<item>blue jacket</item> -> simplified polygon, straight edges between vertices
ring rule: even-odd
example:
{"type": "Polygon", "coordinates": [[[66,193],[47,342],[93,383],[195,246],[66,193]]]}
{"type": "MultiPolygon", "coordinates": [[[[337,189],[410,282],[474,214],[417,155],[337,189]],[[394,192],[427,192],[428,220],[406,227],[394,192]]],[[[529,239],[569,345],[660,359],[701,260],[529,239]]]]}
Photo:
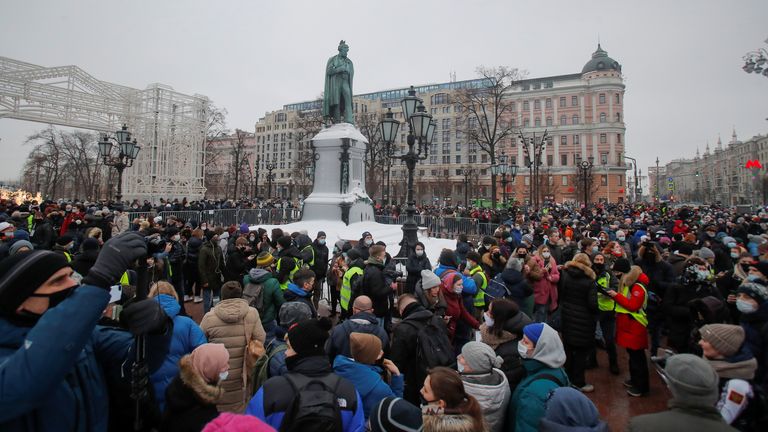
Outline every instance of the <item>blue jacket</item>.
{"type": "Polygon", "coordinates": [[[356,362],[355,360],[339,354],[335,359],[333,366],[335,373],[340,376],[349,380],[354,385],[362,400],[365,418],[368,419],[373,408],[383,399],[387,397],[403,397],[404,379],[403,374],[392,376],[392,385],[388,385],[381,377],[382,370],[380,367],[356,362]]]}
{"type": "Polygon", "coordinates": [[[173,321],[173,332],[168,353],[161,367],[151,375],[150,379],[155,391],[155,398],[161,411],[165,409],[165,391],[167,387],[179,372],[178,363],[182,356],[190,353],[197,347],[207,342],[205,335],[198,325],[189,317],[178,315],[180,311],[180,306],[177,300],[169,295],[161,294],[155,298],[163,308],[166,313],[173,321]]]}
{"type": "Polygon", "coordinates": [[[515,390],[510,401],[507,418],[515,422],[514,432],[538,432],[541,419],[545,416],[546,403],[550,391],[562,386],[548,379],[540,378],[541,374],[548,374],[558,378],[563,386],[568,386],[569,382],[566,374],[562,368],[551,368],[538,360],[530,359],[524,359],[523,365],[528,375],[520,383],[515,390]]]}
{"type": "MultiPolygon", "coordinates": [[[[279,430],[286,412],[293,402],[295,395],[291,390],[291,385],[284,376],[277,376],[267,380],[250,401],[244,413],[257,417],[277,430],[279,430]]],[[[359,394],[348,380],[342,378],[337,395],[339,401],[343,428],[343,432],[363,432],[365,428],[365,421],[362,403],[359,394]]],[[[308,357],[298,360],[290,372],[316,378],[324,377],[333,373],[326,355],[308,357]]]]}
{"type": "Polygon", "coordinates": [[[325,350],[328,355],[331,362],[333,362],[337,355],[346,356],[351,356],[349,337],[352,332],[372,334],[380,338],[386,355],[389,345],[389,338],[385,330],[379,326],[375,316],[369,312],[361,312],[352,316],[333,328],[325,346],[325,350]]]}
{"type": "Polygon", "coordinates": [[[75,290],[70,297],[43,315],[35,326],[31,328],[17,326],[0,317],[0,431],[102,431],[108,428],[109,399],[104,373],[120,373],[121,364],[131,357],[130,350],[133,340],[129,333],[96,325],[110,297],[105,289],[84,285],[75,290]]]}
{"type": "Polygon", "coordinates": [[[469,277],[458,271],[455,267],[451,267],[440,264],[434,271],[435,274],[442,279],[442,275],[448,270],[452,270],[456,271],[462,276],[463,284],[463,289],[462,294],[465,295],[474,296],[477,292],[477,287],[473,279],[474,278],[469,277]]]}

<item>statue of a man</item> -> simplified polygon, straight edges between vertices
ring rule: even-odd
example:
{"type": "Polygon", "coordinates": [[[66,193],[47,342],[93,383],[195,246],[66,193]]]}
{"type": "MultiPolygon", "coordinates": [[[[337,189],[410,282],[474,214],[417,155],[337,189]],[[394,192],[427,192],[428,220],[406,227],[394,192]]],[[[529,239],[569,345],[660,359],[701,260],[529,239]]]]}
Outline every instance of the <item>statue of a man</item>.
{"type": "Polygon", "coordinates": [[[333,123],[338,123],[342,121],[347,123],[354,124],[354,119],[352,95],[352,86],[354,70],[352,61],[346,56],[349,48],[343,39],[339,44],[338,48],[339,54],[332,57],[328,60],[326,70],[322,113],[324,118],[331,118],[333,123]]]}

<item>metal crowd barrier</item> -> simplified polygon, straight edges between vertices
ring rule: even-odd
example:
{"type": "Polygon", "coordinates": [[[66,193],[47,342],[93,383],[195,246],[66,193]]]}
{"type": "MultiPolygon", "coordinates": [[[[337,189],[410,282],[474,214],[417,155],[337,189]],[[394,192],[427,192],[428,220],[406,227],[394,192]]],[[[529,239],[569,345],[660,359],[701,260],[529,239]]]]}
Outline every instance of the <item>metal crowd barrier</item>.
{"type": "MultiPolygon", "coordinates": [[[[465,234],[471,237],[479,238],[485,236],[492,236],[498,225],[487,222],[482,222],[478,219],[472,218],[460,218],[425,215],[415,215],[416,222],[419,226],[427,228],[430,236],[438,238],[445,238],[454,239],[460,234],[465,234]]],[[[380,215],[375,218],[376,222],[384,224],[404,224],[406,216],[404,214],[397,217],[391,216],[380,215]]]]}

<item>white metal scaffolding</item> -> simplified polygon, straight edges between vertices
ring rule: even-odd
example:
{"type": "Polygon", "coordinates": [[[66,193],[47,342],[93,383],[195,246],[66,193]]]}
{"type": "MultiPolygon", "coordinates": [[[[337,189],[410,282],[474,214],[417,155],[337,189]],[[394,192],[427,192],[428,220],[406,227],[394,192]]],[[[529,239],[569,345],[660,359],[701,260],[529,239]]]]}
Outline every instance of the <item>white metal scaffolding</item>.
{"type": "Polygon", "coordinates": [[[144,91],[98,80],[76,66],[44,67],[0,56],[0,117],[47,123],[111,133],[125,123],[142,148],[133,167],[125,171],[123,188],[125,199],[147,199],[155,202],[161,198],[187,198],[191,200],[202,199],[204,194],[204,147],[207,123],[208,98],[197,94],[190,96],[175,91],[169,86],[151,83],[144,91]]]}

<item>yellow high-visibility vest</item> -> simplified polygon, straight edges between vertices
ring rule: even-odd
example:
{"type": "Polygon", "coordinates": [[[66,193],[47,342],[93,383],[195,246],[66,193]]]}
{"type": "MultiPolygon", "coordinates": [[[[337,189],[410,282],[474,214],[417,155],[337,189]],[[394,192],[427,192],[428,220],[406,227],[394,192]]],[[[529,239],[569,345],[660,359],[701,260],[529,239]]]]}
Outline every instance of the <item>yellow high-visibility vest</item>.
{"type": "MultiPolygon", "coordinates": [[[[646,313],[646,309],[648,300],[648,293],[646,287],[640,283],[636,283],[640,285],[644,292],[644,302],[642,307],[638,310],[633,312],[628,310],[621,305],[617,301],[615,309],[616,313],[623,313],[631,315],[635,319],[644,326],[647,327],[648,321],[646,313]]],[[[621,294],[629,299],[631,295],[630,292],[630,287],[623,287],[621,294]]]]}

